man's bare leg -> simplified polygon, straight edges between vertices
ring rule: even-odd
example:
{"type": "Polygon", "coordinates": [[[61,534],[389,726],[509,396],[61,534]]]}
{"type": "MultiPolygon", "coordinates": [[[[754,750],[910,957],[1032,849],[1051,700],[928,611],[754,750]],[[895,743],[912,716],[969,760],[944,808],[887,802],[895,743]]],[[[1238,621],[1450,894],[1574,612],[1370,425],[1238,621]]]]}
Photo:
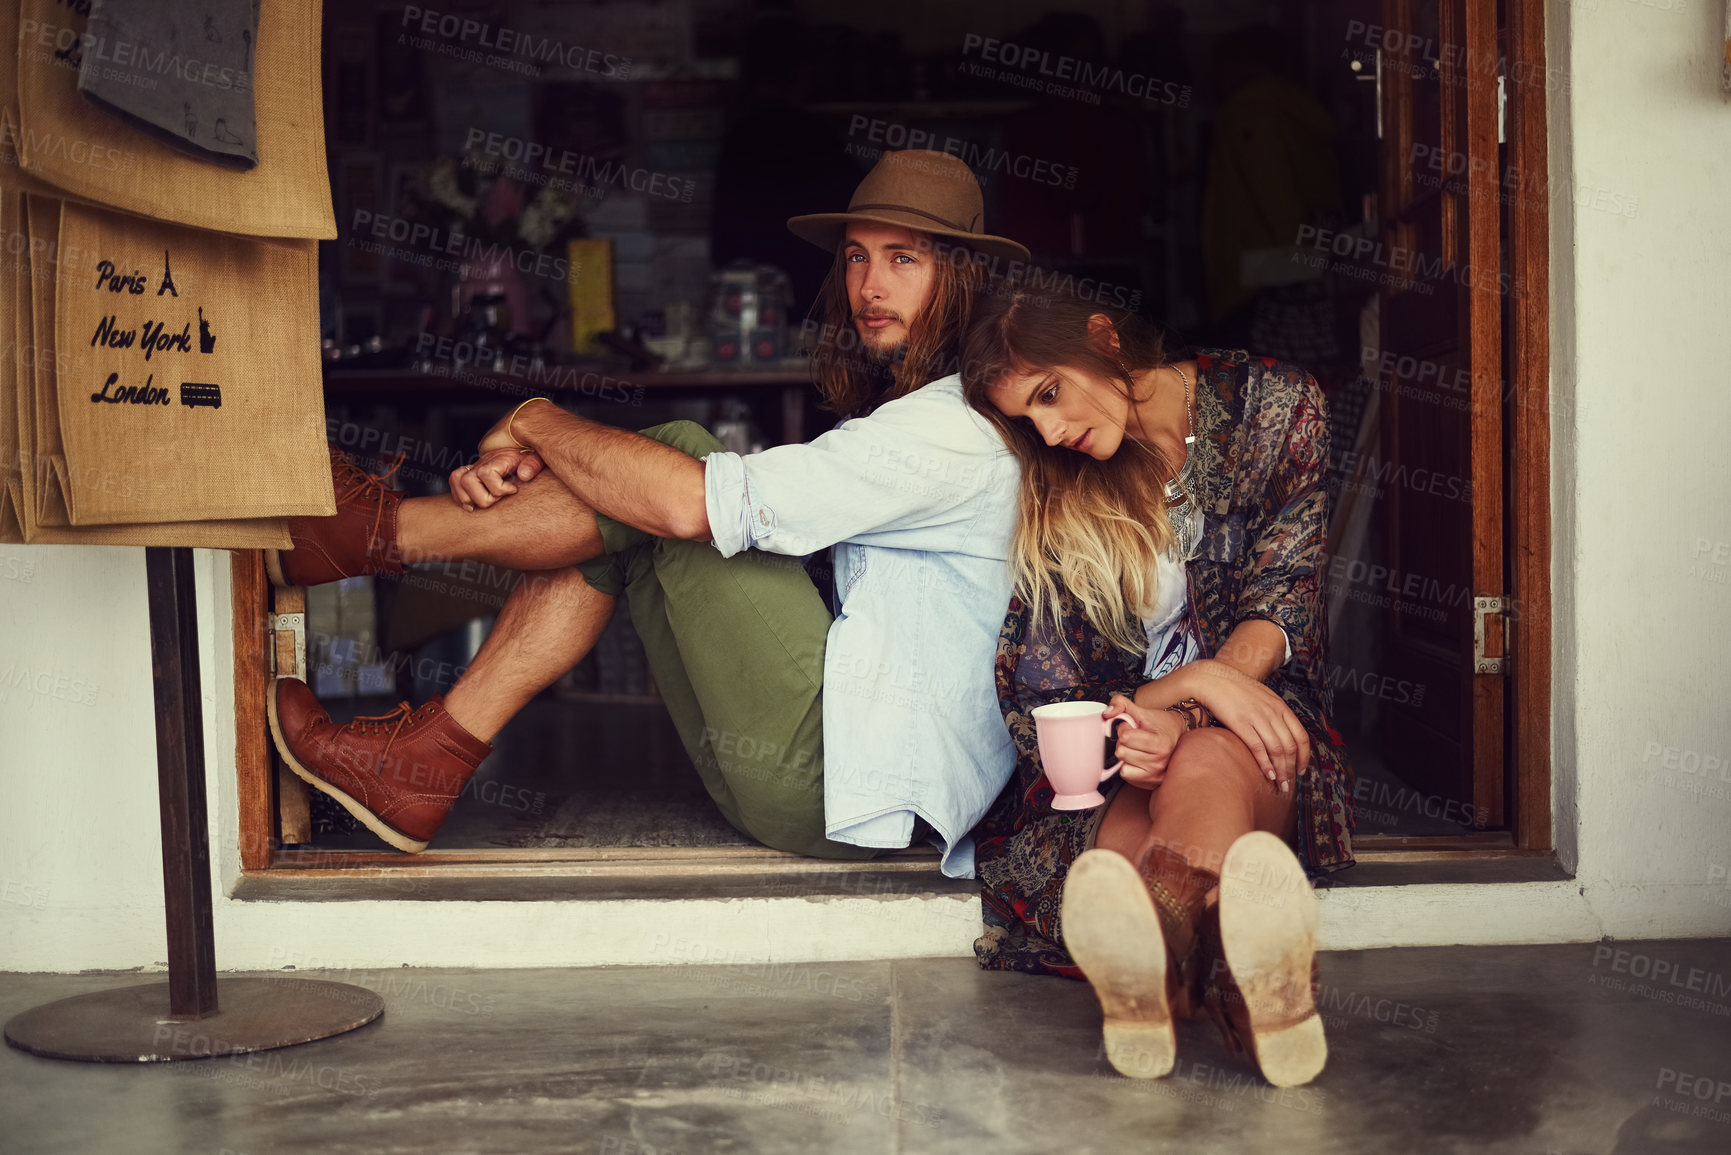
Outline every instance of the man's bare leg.
{"type": "Polygon", "coordinates": [[[333,453],[333,481],[340,486],[338,515],[290,521],[295,548],[276,554],[271,577],[278,586],[309,585],[359,573],[401,573],[406,562],[460,559],[527,571],[502,610],[492,635],[457,686],[416,708],[405,702],[389,715],[336,723],[303,680],[279,678],[267,703],[271,733],[286,763],[297,776],[330,797],[391,845],[413,854],[426,848],[476,769],[492,749],[491,740],[516,713],[592,648],[610,618],[616,598],[594,589],[572,565],[600,555],[603,545],[594,514],[552,476],[539,477],[488,510],[470,513],[444,497],[408,500],[333,453]]]}
{"type": "MultiPolygon", "coordinates": [[[[594,589],[577,569],[567,568],[528,573],[508,598],[481,650],[446,698],[445,705],[452,717],[474,736],[490,743],[502,727],[543,689],[578,662],[594,646],[612,614],[617,597],[594,589]]],[[[552,478],[543,476],[492,510],[469,514],[457,509],[458,516],[475,521],[502,510],[552,478]]]]}
{"type": "Polygon", "coordinates": [[[525,571],[555,570],[594,558],[603,551],[594,512],[548,471],[519,487],[517,492],[488,507],[466,511],[445,495],[405,499],[398,510],[396,547],[402,562],[409,565],[450,560],[473,560],[525,571]]]}
{"type": "Polygon", "coordinates": [[[296,775],[337,802],[388,843],[411,854],[426,849],[468,781],[492,749],[491,738],[539,692],[590,650],[605,627],[617,599],[590,586],[579,570],[564,568],[527,574],[507,602],[486,644],[456,687],[415,709],[405,701],[390,715],[336,723],[301,679],[278,678],[268,705],[271,733],[287,765],[296,775]]]}

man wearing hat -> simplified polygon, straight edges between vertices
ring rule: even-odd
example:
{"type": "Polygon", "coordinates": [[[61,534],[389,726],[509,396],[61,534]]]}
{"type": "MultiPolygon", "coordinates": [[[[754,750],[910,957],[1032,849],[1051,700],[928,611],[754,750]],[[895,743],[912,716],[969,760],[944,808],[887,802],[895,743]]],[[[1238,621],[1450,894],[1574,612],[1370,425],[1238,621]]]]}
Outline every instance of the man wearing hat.
{"type": "Polygon", "coordinates": [[[1021,245],[984,232],[980,188],[964,162],[941,152],[888,152],[857,188],[846,212],[793,217],[788,227],[836,258],[820,294],[822,321],[813,374],[826,400],[847,420],[811,442],[740,457],[690,421],[633,433],[586,421],[545,402],[519,405],[482,440],[480,460],[452,474],[450,498],[407,499],[333,453],[339,514],[291,522],[296,548],[270,559],[277,582],[299,586],[364,573],[403,573],[403,560],[469,558],[528,571],[474,662],[446,697],[338,727],[302,682],[281,678],[270,702],[273,736],[294,772],[342,804],[395,847],[423,850],[504,723],[590,650],[623,592],[665,703],[708,791],[732,825],[772,847],[825,857],[864,858],[924,836],[940,846],[947,875],[972,875],[971,830],[1013,770],[1014,752],[997,709],[992,660],[1010,589],[1006,560],[1016,515],[1017,465],[993,429],[964,403],[956,371],[962,329],[990,259],[1027,260],[1021,245]],[[796,558],[828,551],[833,559],[835,614],[796,558]]]}

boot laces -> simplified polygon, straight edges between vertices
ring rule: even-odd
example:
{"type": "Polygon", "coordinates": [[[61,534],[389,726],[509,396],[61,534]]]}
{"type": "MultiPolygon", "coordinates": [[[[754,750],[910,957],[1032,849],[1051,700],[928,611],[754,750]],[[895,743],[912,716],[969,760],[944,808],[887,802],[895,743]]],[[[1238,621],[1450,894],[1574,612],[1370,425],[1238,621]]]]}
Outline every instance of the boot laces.
{"type": "Polygon", "coordinates": [[[371,735],[385,732],[389,727],[390,735],[379,759],[381,765],[403,730],[414,725],[415,711],[405,700],[389,713],[371,716],[357,716],[345,728],[358,735],[371,735]]]}
{"type": "Polygon", "coordinates": [[[379,529],[385,511],[389,504],[388,495],[396,491],[387,484],[400,468],[406,457],[406,449],[399,453],[389,469],[380,474],[367,473],[351,463],[347,465],[343,486],[335,498],[339,504],[352,496],[373,503],[376,510],[374,519],[368,535],[367,553],[370,557],[375,551],[379,529]]]}

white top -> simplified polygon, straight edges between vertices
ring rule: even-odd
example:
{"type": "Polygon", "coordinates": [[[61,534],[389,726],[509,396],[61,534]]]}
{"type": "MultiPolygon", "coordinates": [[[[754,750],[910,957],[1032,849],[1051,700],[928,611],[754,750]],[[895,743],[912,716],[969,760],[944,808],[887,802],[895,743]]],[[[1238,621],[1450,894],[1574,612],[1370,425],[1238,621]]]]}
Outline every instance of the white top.
{"type": "MultiPolygon", "coordinates": [[[[1142,675],[1145,680],[1152,681],[1201,656],[1188,614],[1188,587],[1185,563],[1178,560],[1175,551],[1168,551],[1158,559],[1157,605],[1152,615],[1143,620],[1148,646],[1142,675]]],[[[1198,510],[1194,515],[1196,544],[1186,562],[1197,557],[1206,523],[1204,515],[1198,510]]],[[[1280,626],[1285,642],[1283,663],[1292,659],[1291,645],[1284,628],[1280,626]]]]}
{"type": "MultiPolygon", "coordinates": [[[[1195,509],[1193,547],[1188,556],[1180,562],[1174,550],[1158,557],[1157,604],[1152,615],[1143,621],[1148,643],[1142,677],[1152,682],[1200,656],[1199,644],[1193,632],[1188,613],[1188,588],[1186,563],[1197,556],[1206,528],[1206,517],[1200,509],[1195,509]]],[[[1188,413],[1186,452],[1176,475],[1181,479],[1191,460],[1190,445],[1194,439],[1188,435],[1188,413]]],[[[1292,658],[1290,641],[1284,627],[1280,627],[1285,641],[1283,664],[1292,658]]]]}
{"type": "MultiPolygon", "coordinates": [[[[1157,602],[1153,615],[1143,620],[1148,645],[1142,677],[1149,681],[1162,677],[1199,656],[1199,647],[1188,620],[1188,588],[1185,561],[1180,561],[1173,550],[1158,557],[1157,602]]],[[[1200,542],[1204,525],[1204,516],[1196,511],[1196,542],[1200,542]]]]}

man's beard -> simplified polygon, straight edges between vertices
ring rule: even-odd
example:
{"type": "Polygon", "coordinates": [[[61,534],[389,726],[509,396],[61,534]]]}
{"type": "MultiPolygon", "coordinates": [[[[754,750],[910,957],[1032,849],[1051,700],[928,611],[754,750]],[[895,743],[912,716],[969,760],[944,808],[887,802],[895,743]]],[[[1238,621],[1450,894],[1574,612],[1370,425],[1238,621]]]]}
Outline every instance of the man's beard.
{"type": "Polygon", "coordinates": [[[888,317],[900,321],[900,317],[892,312],[866,307],[856,311],[852,319],[861,348],[870,367],[878,369],[892,369],[904,359],[907,352],[909,327],[905,323],[900,326],[902,339],[890,344],[879,344],[873,341],[870,335],[859,327],[860,320],[875,317],[888,317]]]}
{"type": "Polygon", "coordinates": [[[892,369],[903,361],[909,348],[908,340],[904,339],[891,345],[881,346],[875,345],[868,341],[862,341],[863,350],[868,361],[872,367],[880,369],[892,369]]]}

